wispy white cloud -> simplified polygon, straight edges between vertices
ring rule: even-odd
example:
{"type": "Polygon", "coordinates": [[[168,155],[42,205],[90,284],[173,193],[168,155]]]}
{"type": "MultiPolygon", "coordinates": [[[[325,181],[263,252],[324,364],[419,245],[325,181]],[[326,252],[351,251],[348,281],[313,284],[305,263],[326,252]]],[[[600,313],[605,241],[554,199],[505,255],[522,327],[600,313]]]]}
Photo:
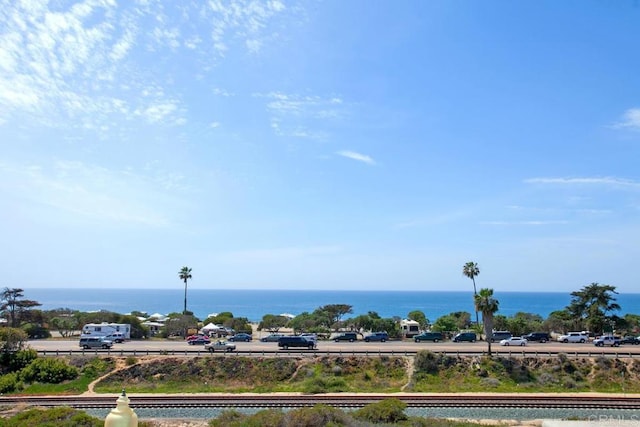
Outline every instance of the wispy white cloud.
{"type": "Polygon", "coordinates": [[[619,129],[625,129],[640,130],[640,108],[632,108],[625,111],[620,120],[611,127],[619,129]]]}
{"type": "Polygon", "coordinates": [[[537,178],[532,178],[524,180],[525,183],[532,184],[547,184],[570,185],[600,185],[618,187],[640,188],[640,182],[626,179],[611,177],[593,177],[571,178],[564,178],[541,177],[537,178]]]}
{"type": "Polygon", "coordinates": [[[154,0],[123,2],[112,0],[81,0],[73,2],[3,1],[0,7],[0,20],[3,24],[0,33],[0,108],[3,123],[16,119],[18,114],[26,114],[45,126],[102,129],[112,127],[116,120],[130,120],[141,115],[154,124],[177,125],[185,123],[185,106],[176,102],[181,96],[176,73],[171,69],[150,68],[145,61],[151,54],[162,53],[164,62],[180,55],[179,61],[193,61],[198,73],[211,70],[230,49],[256,53],[278,36],[269,24],[288,10],[281,1],[242,0],[197,2],[174,4],[154,0]],[[144,94],[148,85],[163,89],[151,99],[144,94]]]}
{"type": "Polygon", "coordinates": [[[325,120],[338,120],[347,114],[341,98],[334,96],[327,98],[311,95],[287,94],[280,92],[273,92],[265,94],[253,94],[254,97],[267,99],[266,109],[271,116],[270,121],[271,127],[278,136],[290,136],[302,138],[321,139],[328,137],[327,132],[314,130],[321,127],[326,128],[325,120]]]}
{"type": "Polygon", "coordinates": [[[372,165],[375,165],[376,163],[374,159],[367,155],[352,151],[346,150],[342,150],[344,151],[339,151],[335,154],[351,159],[372,165]]]}

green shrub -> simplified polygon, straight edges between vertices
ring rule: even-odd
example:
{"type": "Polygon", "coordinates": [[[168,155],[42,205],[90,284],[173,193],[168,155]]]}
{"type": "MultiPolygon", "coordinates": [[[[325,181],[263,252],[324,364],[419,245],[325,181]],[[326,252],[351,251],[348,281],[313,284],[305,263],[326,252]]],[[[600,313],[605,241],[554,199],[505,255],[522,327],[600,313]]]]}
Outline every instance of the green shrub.
{"type": "Polygon", "coordinates": [[[286,425],[284,421],[286,416],[281,410],[273,409],[266,410],[262,410],[252,415],[244,415],[234,411],[225,411],[218,417],[209,422],[209,426],[214,427],[280,427],[286,425]]]}
{"type": "Polygon", "coordinates": [[[75,379],[78,375],[78,370],[74,367],[68,365],[64,360],[52,358],[40,358],[34,360],[26,367],[20,371],[20,376],[23,381],[28,382],[37,382],[58,384],[66,380],[75,379]]]}
{"type": "Polygon", "coordinates": [[[331,377],[317,376],[306,381],[304,387],[304,393],[314,394],[334,392],[344,392],[348,390],[348,386],[344,378],[340,377],[331,377]]]}
{"type": "Polygon", "coordinates": [[[14,372],[19,370],[25,367],[33,360],[37,357],[37,351],[33,349],[26,349],[24,350],[18,350],[14,352],[4,352],[0,353],[0,373],[14,372]]]}
{"type": "Polygon", "coordinates": [[[416,372],[429,374],[436,375],[439,371],[439,366],[437,358],[435,354],[430,351],[426,351],[418,351],[416,355],[414,364],[416,372]]]}
{"type": "Polygon", "coordinates": [[[37,359],[38,355],[36,349],[23,349],[25,350],[20,350],[14,353],[10,361],[10,367],[12,371],[18,371],[24,368],[30,364],[33,360],[37,359]]]}
{"type": "Polygon", "coordinates": [[[209,426],[214,427],[224,427],[231,426],[235,423],[247,417],[248,416],[244,415],[236,410],[224,410],[219,416],[214,419],[210,420],[209,426]]]}
{"type": "Polygon", "coordinates": [[[0,376],[0,393],[3,394],[21,390],[22,388],[22,383],[20,382],[18,373],[12,372],[7,374],[0,376]]]}
{"type": "Polygon", "coordinates": [[[127,366],[130,366],[135,364],[139,361],[138,360],[136,357],[132,356],[128,356],[125,362],[127,366]]]}
{"type": "Polygon", "coordinates": [[[23,325],[23,329],[27,334],[30,339],[39,339],[50,338],[51,334],[48,329],[36,324],[28,324],[24,326],[23,325]]]}
{"type": "Polygon", "coordinates": [[[319,404],[313,407],[309,407],[293,410],[287,413],[286,416],[287,425],[294,426],[316,427],[335,426],[342,426],[350,424],[351,418],[346,413],[339,409],[325,405],[319,404]]]}
{"type": "Polygon", "coordinates": [[[496,378],[483,378],[481,381],[482,386],[486,388],[495,388],[499,386],[500,384],[500,380],[496,378]]]}
{"type": "Polygon", "coordinates": [[[395,398],[387,399],[371,404],[359,409],[353,413],[353,417],[357,419],[374,423],[398,423],[396,422],[407,420],[408,418],[404,412],[406,405],[405,403],[395,398]]]}
{"type": "Polygon", "coordinates": [[[0,421],[0,426],[5,427],[22,427],[28,425],[42,427],[104,427],[104,421],[89,415],[81,411],[66,407],[60,407],[49,409],[29,409],[21,412],[8,419],[4,419],[0,421]]]}

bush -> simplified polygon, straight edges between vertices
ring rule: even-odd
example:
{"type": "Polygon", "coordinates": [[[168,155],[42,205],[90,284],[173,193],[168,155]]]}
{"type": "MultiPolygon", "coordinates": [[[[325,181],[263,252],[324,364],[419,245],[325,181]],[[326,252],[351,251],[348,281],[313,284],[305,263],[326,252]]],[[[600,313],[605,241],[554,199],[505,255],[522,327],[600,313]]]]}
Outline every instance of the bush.
{"type": "Polygon", "coordinates": [[[236,410],[225,410],[217,417],[209,422],[209,426],[214,427],[224,427],[231,426],[235,423],[247,417],[248,416],[244,415],[236,410]]]}
{"type": "Polygon", "coordinates": [[[225,411],[218,417],[209,422],[209,426],[214,427],[279,427],[286,425],[284,421],[286,416],[281,410],[273,409],[266,410],[262,410],[252,415],[243,415],[235,411],[225,411]]]}
{"type": "Polygon", "coordinates": [[[2,420],[2,427],[22,427],[28,425],[42,427],[103,427],[104,421],[89,415],[81,411],[66,407],[60,407],[49,409],[30,409],[21,412],[8,419],[2,420]]]}
{"type": "Polygon", "coordinates": [[[0,393],[3,394],[21,390],[22,388],[22,384],[19,380],[19,375],[15,372],[13,372],[0,376],[0,393]]]}
{"type": "Polygon", "coordinates": [[[325,405],[319,404],[312,407],[302,408],[290,411],[286,416],[287,425],[292,426],[318,427],[331,426],[349,425],[351,419],[346,413],[339,409],[325,405]]]}
{"type": "Polygon", "coordinates": [[[60,383],[66,380],[70,380],[75,379],[78,375],[78,369],[68,365],[64,360],[52,358],[40,358],[34,360],[26,367],[20,371],[20,376],[23,381],[28,382],[34,382],[51,383],[55,384],[60,383]]]}
{"type": "Polygon", "coordinates": [[[416,372],[417,372],[435,375],[439,372],[439,364],[437,358],[435,354],[429,351],[418,351],[416,355],[414,364],[416,372]]]}
{"type": "Polygon", "coordinates": [[[374,423],[396,423],[400,421],[407,420],[408,418],[404,412],[407,404],[397,399],[394,398],[390,399],[386,399],[366,406],[354,412],[353,417],[357,419],[374,423]]]}
{"type": "Polygon", "coordinates": [[[327,377],[320,376],[309,379],[305,382],[304,389],[304,393],[315,394],[333,392],[342,392],[347,391],[347,384],[345,380],[341,377],[327,377]]]}
{"type": "Polygon", "coordinates": [[[36,324],[27,324],[29,325],[23,326],[23,330],[28,334],[29,339],[41,339],[50,338],[51,334],[48,329],[36,324]]]}
{"type": "Polygon", "coordinates": [[[18,371],[24,368],[30,364],[33,360],[37,359],[38,355],[36,349],[26,349],[24,350],[20,350],[14,353],[10,360],[9,364],[11,371],[18,371]]]}
{"type": "Polygon", "coordinates": [[[491,388],[495,388],[499,386],[500,384],[500,380],[496,378],[483,378],[480,383],[484,386],[482,387],[491,388]]]}
{"type": "Polygon", "coordinates": [[[37,358],[37,351],[32,349],[25,350],[18,350],[14,352],[4,352],[0,353],[0,373],[5,373],[18,371],[23,368],[27,366],[31,361],[37,358]]]}

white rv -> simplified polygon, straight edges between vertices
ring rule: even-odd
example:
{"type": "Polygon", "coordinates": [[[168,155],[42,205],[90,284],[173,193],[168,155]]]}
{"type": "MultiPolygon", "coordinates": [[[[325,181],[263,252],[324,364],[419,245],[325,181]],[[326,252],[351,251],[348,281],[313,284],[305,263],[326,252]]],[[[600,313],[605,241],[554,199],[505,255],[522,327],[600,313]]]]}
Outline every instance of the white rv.
{"type": "Polygon", "coordinates": [[[420,325],[417,321],[406,319],[402,319],[400,323],[401,332],[404,337],[410,338],[420,333],[420,325]]]}
{"type": "Polygon", "coordinates": [[[84,325],[82,329],[82,335],[101,336],[106,336],[116,334],[122,334],[123,339],[130,340],[131,326],[132,325],[128,324],[108,323],[105,322],[101,323],[92,323],[84,325]]]}

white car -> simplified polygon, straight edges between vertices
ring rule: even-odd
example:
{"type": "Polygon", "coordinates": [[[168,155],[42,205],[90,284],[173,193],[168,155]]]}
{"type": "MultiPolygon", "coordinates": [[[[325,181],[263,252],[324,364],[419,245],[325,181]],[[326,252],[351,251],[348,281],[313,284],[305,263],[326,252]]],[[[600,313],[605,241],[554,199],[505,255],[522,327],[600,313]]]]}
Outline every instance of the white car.
{"type": "Polygon", "coordinates": [[[216,351],[230,352],[236,350],[236,345],[223,340],[216,340],[218,341],[213,341],[209,343],[205,344],[204,348],[212,353],[216,351]]]}
{"type": "Polygon", "coordinates": [[[517,336],[519,337],[513,337],[501,340],[500,343],[501,346],[508,346],[512,345],[517,346],[526,346],[527,344],[527,339],[517,336]]]}
{"type": "Polygon", "coordinates": [[[589,336],[585,333],[581,332],[568,332],[570,333],[564,335],[560,335],[557,339],[558,342],[569,343],[584,343],[588,341],[589,340],[589,336]]]}

